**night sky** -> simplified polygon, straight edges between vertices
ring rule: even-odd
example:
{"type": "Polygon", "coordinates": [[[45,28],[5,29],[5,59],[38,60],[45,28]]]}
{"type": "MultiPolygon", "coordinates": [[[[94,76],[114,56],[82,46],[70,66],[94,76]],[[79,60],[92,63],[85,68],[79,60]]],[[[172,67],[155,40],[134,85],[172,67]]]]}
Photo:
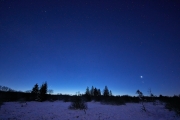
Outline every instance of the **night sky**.
{"type": "Polygon", "coordinates": [[[152,93],[158,96],[160,95],[180,95],[180,4],[179,0],[0,0],[0,85],[9,87],[13,89],[22,91],[31,90],[36,83],[40,85],[47,80],[48,85],[48,89],[53,89],[54,93],[73,94],[77,92],[84,93],[87,86],[93,86],[103,90],[106,84],[114,95],[136,95],[137,88],[145,94],[143,95],[148,95],[148,90],[151,89],[152,93]]]}

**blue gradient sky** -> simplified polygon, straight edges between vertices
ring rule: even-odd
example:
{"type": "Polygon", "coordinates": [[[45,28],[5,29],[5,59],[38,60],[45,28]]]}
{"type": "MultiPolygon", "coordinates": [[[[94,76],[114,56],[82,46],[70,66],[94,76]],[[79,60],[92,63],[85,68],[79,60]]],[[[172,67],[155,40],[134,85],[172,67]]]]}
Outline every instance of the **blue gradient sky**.
{"type": "Polygon", "coordinates": [[[146,95],[149,87],[155,95],[163,94],[168,95],[180,94],[180,15],[180,2],[177,0],[159,0],[155,1],[149,0],[72,0],[31,0],[27,1],[21,0],[0,0],[0,85],[4,85],[16,90],[30,90],[37,82],[40,86],[43,82],[47,81],[49,89],[53,89],[54,93],[73,94],[79,91],[83,94],[87,86],[91,87],[92,85],[103,90],[105,85],[116,95],[128,94],[129,95],[135,95],[136,90],[139,89],[146,95]]]}

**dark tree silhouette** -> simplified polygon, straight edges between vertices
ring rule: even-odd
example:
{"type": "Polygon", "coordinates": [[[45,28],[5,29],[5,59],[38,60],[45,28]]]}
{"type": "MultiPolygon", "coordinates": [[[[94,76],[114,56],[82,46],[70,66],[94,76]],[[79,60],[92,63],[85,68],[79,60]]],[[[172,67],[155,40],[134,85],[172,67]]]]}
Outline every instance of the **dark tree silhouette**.
{"type": "Polygon", "coordinates": [[[86,99],[86,101],[91,101],[91,94],[88,86],[86,89],[85,95],[86,99]]]}
{"type": "Polygon", "coordinates": [[[94,89],[93,85],[90,92],[92,97],[93,95],[94,97],[94,89]]]}
{"type": "Polygon", "coordinates": [[[38,84],[35,84],[31,92],[32,93],[33,93],[37,94],[39,91],[39,89],[38,84]]]}
{"type": "Polygon", "coordinates": [[[47,100],[47,82],[46,82],[43,84],[42,85],[40,89],[40,97],[41,101],[43,101],[47,100]]]}
{"type": "Polygon", "coordinates": [[[113,96],[112,93],[111,89],[109,92],[109,96],[113,96]]]}
{"type": "Polygon", "coordinates": [[[140,100],[141,100],[142,106],[142,110],[146,112],[146,109],[143,102],[143,93],[139,90],[137,90],[136,93],[137,93],[140,100]]]}
{"type": "Polygon", "coordinates": [[[96,90],[98,91],[98,96],[101,96],[101,90],[100,89],[96,90]]]}
{"type": "Polygon", "coordinates": [[[95,86],[94,91],[94,96],[97,97],[98,95],[98,91],[95,86]]]}
{"type": "Polygon", "coordinates": [[[85,95],[90,95],[90,91],[88,86],[86,89],[85,95]]]}
{"type": "Polygon", "coordinates": [[[153,103],[154,105],[155,103],[154,98],[154,94],[153,96],[152,92],[150,88],[149,91],[148,91],[150,95],[151,99],[153,103]]]}
{"type": "Polygon", "coordinates": [[[103,93],[103,95],[106,97],[110,96],[109,95],[109,91],[107,86],[106,85],[103,93]]]}
{"type": "Polygon", "coordinates": [[[32,92],[32,96],[34,100],[38,99],[39,93],[39,88],[37,82],[32,89],[31,94],[32,92]]]}
{"type": "Polygon", "coordinates": [[[138,95],[141,100],[143,96],[143,93],[139,90],[136,91],[136,92],[138,95]]]}
{"type": "Polygon", "coordinates": [[[81,97],[82,96],[75,96],[70,106],[69,105],[69,109],[77,109],[84,110],[85,114],[86,114],[87,105],[86,102],[83,101],[81,97]]]}

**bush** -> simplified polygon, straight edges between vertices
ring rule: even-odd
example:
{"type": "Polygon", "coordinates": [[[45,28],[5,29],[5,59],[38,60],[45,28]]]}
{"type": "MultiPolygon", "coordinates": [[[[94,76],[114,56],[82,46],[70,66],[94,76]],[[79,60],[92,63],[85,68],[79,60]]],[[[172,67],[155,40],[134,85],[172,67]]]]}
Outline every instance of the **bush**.
{"type": "Polygon", "coordinates": [[[87,105],[82,99],[80,96],[76,96],[73,100],[73,101],[69,107],[69,109],[82,109],[80,110],[85,109],[83,110],[87,109],[87,105]]]}

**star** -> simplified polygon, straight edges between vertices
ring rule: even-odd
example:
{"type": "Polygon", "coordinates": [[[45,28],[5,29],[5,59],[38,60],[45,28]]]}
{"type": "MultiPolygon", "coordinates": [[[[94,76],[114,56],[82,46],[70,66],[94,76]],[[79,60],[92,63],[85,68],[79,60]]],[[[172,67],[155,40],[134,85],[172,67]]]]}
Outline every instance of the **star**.
{"type": "Polygon", "coordinates": [[[143,78],[143,76],[140,76],[140,78],[143,78]]]}

